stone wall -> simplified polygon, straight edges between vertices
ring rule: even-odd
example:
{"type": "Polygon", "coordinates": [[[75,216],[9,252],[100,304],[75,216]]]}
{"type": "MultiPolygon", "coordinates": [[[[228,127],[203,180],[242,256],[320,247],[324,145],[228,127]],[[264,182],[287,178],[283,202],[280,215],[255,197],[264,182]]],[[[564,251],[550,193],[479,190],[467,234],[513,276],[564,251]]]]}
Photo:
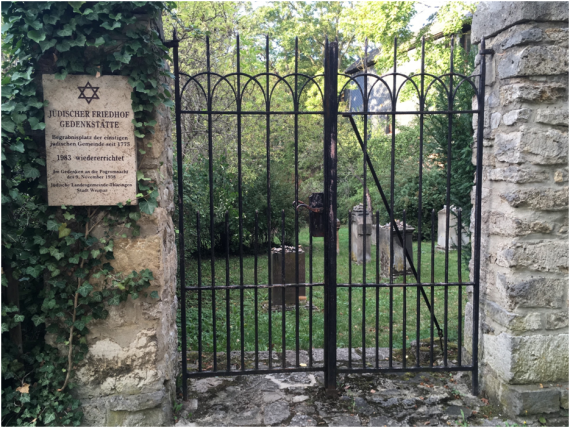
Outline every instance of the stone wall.
{"type": "MultiPolygon", "coordinates": [[[[480,380],[483,394],[501,403],[510,415],[544,415],[551,418],[568,414],[568,109],[568,2],[484,2],[479,4],[472,24],[472,43],[477,44],[485,37],[487,49],[494,49],[494,55],[487,55],[486,80],[483,176],[480,327],[480,380]]],[[[466,309],[466,349],[471,350],[471,316],[473,307],[470,302],[466,309]]],[[[480,57],[475,62],[479,69],[480,57]]]]}
{"type": "MultiPolygon", "coordinates": [[[[140,236],[115,239],[113,266],[117,272],[139,271],[147,268],[151,270],[155,278],[148,292],[158,291],[159,299],[145,298],[140,297],[109,308],[110,313],[107,319],[89,326],[91,332],[88,338],[89,351],[84,364],[77,368],[75,382],[79,384],[75,390],[82,402],[85,415],[84,424],[95,426],[167,426],[173,423],[172,413],[175,390],[177,361],[176,291],[177,256],[174,227],[171,216],[174,209],[173,196],[173,163],[172,128],[169,109],[163,106],[155,112],[155,133],[137,141],[138,149],[145,149],[146,155],[138,154],[138,169],[159,184],[158,206],[152,215],[143,214],[138,223],[140,227],[140,236]]],[[[141,16],[141,24],[154,26],[161,31],[161,22],[150,22],[141,16]]],[[[94,236],[103,236],[105,229],[101,227],[94,232],[94,236]]]]}

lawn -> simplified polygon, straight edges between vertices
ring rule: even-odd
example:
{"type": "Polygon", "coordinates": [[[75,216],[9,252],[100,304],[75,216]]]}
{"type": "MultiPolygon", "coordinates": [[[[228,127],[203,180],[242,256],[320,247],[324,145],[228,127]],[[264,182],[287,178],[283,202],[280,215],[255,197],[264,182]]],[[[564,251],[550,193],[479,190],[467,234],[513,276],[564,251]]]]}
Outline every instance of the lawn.
{"type": "MultiPolygon", "coordinates": [[[[416,339],[416,329],[419,314],[420,339],[430,338],[430,314],[417,288],[410,287],[404,292],[402,287],[366,288],[363,295],[362,287],[353,288],[339,287],[337,293],[337,347],[363,347],[363,329],[367,348],[375,346],[378,335],[378,347],[390,347],[390,299],[393,303],[392,310],[393,348],[401,348],[416,339]],[[415,308],[420,298],[420,312],[415,308]]],[[[215,302],[216,336],[216,351],[226,351],[228,343],[233,351],[254,351],[256,340],[255,308],[256,304],[256,290],[223,290],[188,291],[186,315],[188,350],[198,350],[198,326],[199,314],[198,295],[201,294],[201,320],[203,352],[212,352],[214,339],[213,309],[215,302]],[[243,339],[240,331],[241,319],[240,302],[243,298],[243,339]],[[229,322],[225,315],[230,312],[229,322]]],[[[296,336],[299,335],[299,349],[322,348],[324,344],[323,286],[314,286],[312,290],[312,311],[302,301],[298,311],[299,326],[298,333],[296,326],[297,313],[294,306],[285,312],[285,331],[286,349],[294,350],[296,346],[296,336]]],[[[282,329],[283,315],[281,311],[268,312],[268,289],[259,289],[257,293],[257,316],[258,346],[260,351],[267,350],[271,341],[273,351],[280,352],[282,348],[282,329]]],[[[458,286],[434,286],[435,315],[443,329],[446,315],[449,341],[458,341],[458,310],[463,311],[466,303],[466,286],[462,286],[461,302],[459,302],[458,286]]],[[[340,252],[337,258],[337,283],[349,283],[349,264],[348,229],[344,227],[339,230],[340,252]]],[[[322,238],[313,238],[313,282],[324,282],[324,254],[322,238]]],[[[449,251],[449,282],[458,281],[458,269],[461,268],[463,282],[469,280],[467,265],[458,266],[457,251],[449,251]]],[[[431,274],[431,242],[422,242],[422,281],[429,281],[431,274]]],[[[435,282],[444,282],[445,252],[435,250],[434,274],[435,282]]],[[[196,286],[198,274],[197,260],[192,259],[186,263],[186,286],[196,286]]],[[[243,259],[244,284],[254,284],[254,256],[248,256],[243,259]]],[[[215,260],[216,285],[226,285],[226,259],[222,257],[215,260]]],[[[306,252],[306,281],[309,282],[309,229],[301,229],[298,240],[306,252]]],[[[231,256],[229,260],[230,285],[239,284],[240,273],[239,258],[231,256]]],[[[267,284],[267,254],[258,256],[258,283],[267,284]]],[[[367,283],[374,283],[376,279],[375,262],[377,246],[372,246],[372,259],[367,265],[367,283]]],[[[211,286],[210,260],[202,258],[202,285],[211,286]]],[[[352,283],[362,283],[362,267],[352,262],[352,283]]],[[[417,243],[413,242],[414,260],[417,260],[417,243]]],[[[429,299],[432,287],[426,285],[424,289],[429,299]]],[[[395,283],[403,282],[401,277],[395,279],[395,283]]],[[[408,282],[413,282],[413,277],[408,274],[408,282]]],[[[307,287],[307,303],[311,297],[307,287]]],[[[388,282],[387,278],[381,278],[381,282],[388,282]]],[[[437,341],[437,329],[434,334],[437,341]]]]}

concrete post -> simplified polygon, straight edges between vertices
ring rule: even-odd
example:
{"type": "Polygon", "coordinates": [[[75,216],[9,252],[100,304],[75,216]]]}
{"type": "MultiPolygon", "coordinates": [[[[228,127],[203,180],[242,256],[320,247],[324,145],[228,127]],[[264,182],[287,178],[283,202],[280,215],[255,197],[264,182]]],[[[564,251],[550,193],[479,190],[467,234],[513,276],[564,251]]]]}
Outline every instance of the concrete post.
{"type": "MultiPolygon", "coordinates": [[[[556,423],[557,418],[568,417],[568,80],[568,2],[484,2],[479,4],[473,20],[471,39],[476,44],[485,36],[487,48],[494,50],[494,55],[488,57],[485,115],[482,223],[480,337],[481,386],[484,394],[501,403],[511,416],[541,415],[547,417],[549,425],[556,423]]],[[[466,307],[465,348],[471,350],[472,305],[466,307]]]]}

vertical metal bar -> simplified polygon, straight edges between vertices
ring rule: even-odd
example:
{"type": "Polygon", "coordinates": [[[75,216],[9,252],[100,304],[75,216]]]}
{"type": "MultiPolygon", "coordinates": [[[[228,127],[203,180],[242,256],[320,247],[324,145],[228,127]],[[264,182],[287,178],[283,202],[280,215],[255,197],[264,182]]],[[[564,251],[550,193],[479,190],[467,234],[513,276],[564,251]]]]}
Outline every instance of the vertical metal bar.
{"type": "MultiPolygon", "coordinates": [[[[406,336],[407,330],[406,326],[407,320],[407,287],[402,287],[403,299],[403,318],[402,331],[403,339],[402,360],[403,368],[406,368],[406,357],[407,359],[406,350],[407,341],[406,336]]],[[[407,280],[406,270],[407,270],[405,253],[406,249],[406,227],[406,209],[403,212],[403,222],[402,220],[403,228],[402,254],[403,258],[403,283],[406,284],[407,280]]]]}
{"type": "Polygon", "coordinates": [[[417,280],[418,286],[416,290],[416,344],[416,367],[420,367],[420,327],[421,317],[420,298],[421,276],[421,256],[423,213],[423,158],[424,122],[425,96],[424,92],[425,78],[425,35],[422,39],[420,86],[420,141],[419,164],[419,183],[418,204],[417,259],[416,269],[417,273],[417,280]]]}
{"type": "Polygon", "coordinates": [[[352,232],[352,212],[353,211],[349,210],[348,215],[348,229],[349,237],[348,235],[349,257],[349,263],[348,267],[349,277],[348,300],[348,363],[348,367],[352,369],[352,232]]]}
{"type": "Polygon", "coordinates": [[[210,223],[210,241],[211,253],[210,257],[211,271],[212,303],[213,333],[213,351],[214,355],[213,370],[217,371],[217,329],[216,306],[216,294],[214,289],[215,285],[215,255],[214,212],[213,189],[214,184],[213,179],[213,157],[212,122],[211,72],[209,35],[206,38],[207,72],[207,90],[208,95],[207,99],[208,121],[208,145],[209,167],[209,201],[210,223]]]}
{"type": "Polygon", "coordinates": [[[474,242],[474,249],[473,253],[474,263],[473,272],[474,276],[473,295],[472,352],[472,365],[473,369],[472,384],[473,394],[478,396],[479,388],[478,349],[479,327],[479,303],[480,269],[481,235],[481,215],[482,185],[483,145],[484,113],[486,68],[485,45],[485,39],[482,37],[480,49],[481,62],[480,67],[480,75],[477,98],[478,100],[478,119],[476,156],[477,160],[476,171],[475,219],[474,242]]]}
{"type": "Polygon", "coordinates": [[[334,42],[326,44],[325,62],[324,131],[324,216],[326,230],[324,240],[325,280],[325,388],[328,394],[336,394],[336,353],[337,331],[336,283],[337,279],[336,250],[336,219],[337,189],[337,126],[338,104],[337,92],[338,76],[338,43],[334,42]]]}
{"type": "Polygon", "coordinates": [[[184,222],[183,187],[183,155],[182,146],[181,113],[180,86],[178,48],[178,41],[175,29],[173,35],[173,57],[175,80],[175,105],[176,125],[177,147],[178,193],[178,224],[179,232],[178,236],[179,242],[179,263],[181,303],[181,315],[182,335],[181,339],[182,355],[182,364],[183,399],[185,402],[188,398],[187,383],[188,379],[187,366],[187,346],[186,303],[185,261],[184,222]]]}
{"type": "MultiPolygon", "coordinates": [[[[444,366],[447,366],[448,348],[448,288],[447,284],[449,280],[449,233],[451,208],[450,204],[451,178],[452,150],[451,144],[452,140],[452,125],[453,115],[448,113],[447,146],[447,172],[446,195],[446,232],[445,255],[445,274],[444,299],[444,333],[443,358],[444,366]]],[[[453,36],[451,36],[450,51],[450,69],[449,82],[448,105],[448,111],[452,111],[453,107],[453,78],[454,66],[453,62],[454,42],[453,36]]]]}
{"type": "MultiPolygon", "coordinates": [[[[312,367],[313,363],[313,335],[312,333],[313,329],[313,310],[312,312],[313,304],[313,289],[312,285],[309,289],[309,366],[312,367]]],[[[312,284],[313,280],[313,238],[312,234],[311,219],[309,219],[309,283],[312,284]]],[[[310,216],[313,214],[309,214],[310,216]]]]}
{"type": "MultiPolygon", "coordinates": [[[[257,286],[254,290],[254,299],[255,337],[255,369],[257,370],[259,367],[259,336],[258,313],[258,290],[257,286]]],[[[258,242],[259,224],[258,226],[259,214],[257,209],[255,213],[254,246],[254,285],[258,285],[258,242]]]]}
{"type": "MultiPolygon", "coordinates": [[[[286,290],[283,286],[281,290],[282,294],[282,332],[281,330],[282,338],[282,368],[286,368],[286,290]]],[[[281,282],[284,286],[286,284],[285,276],[285,254],[286,250],[285,243],[285,210],[282,210],[281,223],[282,230],[281,243],[282,248],[281,255],[281,282]]]]}
{"type": "MultiPolygon", "coordinates": [[[[242,106],[241,91],[241,77],[240,54],[240,40],[239,33],[236,37],[236,53],[237,75],[237,112],[238,166],[238,194],[239,216],[239,258],[240,280],[240,286],[244,285],[243,250],[243,211],[242,188],[242,146],[241,135],[242,131],[241,126],[241,110],[242,106]]],[[[240,364],[242,372],[245,369],[245,358],[244,309],[244,288],[240,289],[240,332],[241,360],[240,364]]]]}
{"type": "MultiPolygon", "coordinates": [[[[198,371],[202,371],[202,292],[200,289],[198,292],[198,359],[198,371]]],[[[198,272],[198,286],[201,287],[202,285],[201,254],[201,244],[200,221],[200,215],[199,211],[196,212],[197,226],[197,232],[198,272]]]]}
{"type": "MultiPolygon", "coordinates": [[[[375,340],[375,344],[376,368],[380,367],[379,366],[379,315],[380,287],[376,287],[376,319],[375,331],[376,335],[375,340]]],[[[376,284],[379,284],[380,280],[379,259],[380,261],[379,238],[379,209],[376,212],[376,221],[375,225],[376,229],[376,284]]]]}
{"type": "MultiPolygon", "coordinates": [[[[231,324],[230,301],[230,289],[226,287],[226,332],[227,336],[226,347],[226,370],[229,371],[231,370],[231,324]]],[[[230,236],[229,233],[229,215],[227,210],[225,213],[225,224],[226,246],[226,286],[229,287],[230,283],[229,251],[230,236]]]]}
{"type": "Polygon", "coordinates": [[[435,289],[434,285],[435,279],[435,211],[436,210],[432,209],[431,216],[431,282],[430,293],[431,301],[430,324],[430,367],[433,367],[434,359],[434,324],[435,314],[434,297],[435,289]]]}
{"type": "MultiPolygon", "coordinates": [[[[295,344],[296,356],[295,364],[298,368],[300,363],[299,356],[300,341],[299,318],[299,264],[299,232],[298,211],[295,209],[295,281],[296,285],[295,290],[296,330],[296,340],[295,344]]],[[[298,89],[298,39],[296,36],[295,41],[295,81],[294,104],[294,110],[295,112],[294,119],[295,169],[295,201],[298,201],[299,197],[298,191],[299,185],[298,160],[298,112],[299,108],[298,89]]]]}
{"type": "MultiPolygon", "coordinates": [[[[462,365],[462,353],[461,349],[462,345],[462,292],[463,286],[459,284],[458,289],[458,337],[457,341],[458,357],[457,359],[458,363],[458,367],[462,365]]],[[[461,283],[462,282],[461,261],[461,253],[462,241],[461,237],[462,221],[462,212],[461,208],[458,209],[457,228],[457,242],[458,274],[458,282],[461,283]]]]}
{"type": "MultiPolygon", "coordinates": [[[[395,145],[396,107],[396,83],[397,61],[397,38],[394,38],[393,69],[393,87],[391,100],[392,122],[391,166],[390,195],[390,211],[393,216],[394,210],[394,201],[395,157],[395,145]]],[[[393,240],[395,224],[395,219],[392,219],[390,227],[390,250],[389,273],[389,283],[394,284],[394,249],[393,240]]],[[[390,286],[390,294],[389,298],[390,302],[390,307],[389,346],[389,367],[392,368],[392,363],[393,357],[392,353],[393,343],[393,288],[390,286]]]]}
{"type": "MultiPolygon", "coordinates": [[[[266,171],[267,209],[267,227],[268,249],[268,284],[273,285],[272,274],[272,254],[271,247],[272,243],[271,234],[271,192],[270,181],[271,177],[270,172],[270,104],[269,77],[269,38],[267,34],[266,39],[266,47],[265,51],[266,57],[266,89],[265,93],[266,109],[266,171]]],[[[272,368],[272,304],[271,300],[272,289],[268,288],[268,320],[269,324],[268,328],[269,344],[269,368],[272,368]]]]}
{"type": "Polygon", "coordinates": [[[366,113],[368,112],[368,88],[367,79],[368,81],[367,70],[368,40],[366,37],[365,44],[364,72],[364,97],[363,101],[364,113],[364,119],[363,142],[364,146],[363,157],[363,224],[364,229],[362,237],[363,251],[363,259],[362,263],[363,269],[362,306],[362,329],[361,333],[362,337],[362,362],[363,368],[366,368],[366,294],[367,272],[366,270],[367,260],[366,246],[367,218],[367,149],[368,131],[367,127],[368,123],[368,117],[366,113]]]}

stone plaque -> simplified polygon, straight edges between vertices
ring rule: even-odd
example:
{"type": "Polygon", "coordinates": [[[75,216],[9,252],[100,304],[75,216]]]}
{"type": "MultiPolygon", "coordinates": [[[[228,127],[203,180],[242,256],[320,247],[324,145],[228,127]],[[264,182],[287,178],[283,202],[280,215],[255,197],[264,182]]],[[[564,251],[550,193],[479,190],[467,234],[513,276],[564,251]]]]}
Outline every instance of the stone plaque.
{"type": "Polygon", "coordinates": [[[136,144],[132,120],[134,116],[131,103],[131,87],[126,76],[104,76],[97,78],[90,75],[67,75],[64,81],[55,79],[54,75],[42,75],[44,98],[49,103],[45,108],[48,202],[50,206],[66,205],[85,206],[126,204],[129,200],[131,204],[137,204],[136,195],[137,191],[136,180],[136,144]]]}

